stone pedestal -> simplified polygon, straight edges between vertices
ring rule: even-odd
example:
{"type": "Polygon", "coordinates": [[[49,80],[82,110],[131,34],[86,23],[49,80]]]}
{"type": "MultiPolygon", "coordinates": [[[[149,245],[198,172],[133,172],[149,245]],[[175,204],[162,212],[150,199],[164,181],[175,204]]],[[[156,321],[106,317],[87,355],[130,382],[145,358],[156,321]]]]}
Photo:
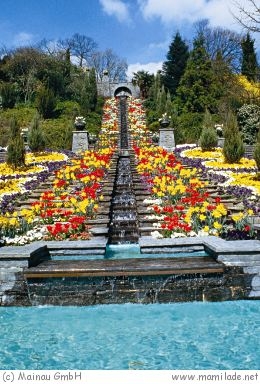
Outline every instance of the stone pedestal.
{"type": "Polygon", "coordinates": [[[76,153],[80,153],[89,149],[89,144],[88,135],[89,135],[87,131],[73,131],[73,137],[72,148],[72,152],[76,153]]]}
{"type": "Polygon", "coordinates": [[[160,128],[159,131],[159,145],[168,151],[173,151],[175,147],[174,129],[172,128],[160,128]]]}
{"type": "Polygon", "coordinates": [[[224,147],[224,143],[225,139],[223,137],[219,137],[218,140],[218,145],[217,143],[218,147],[223,148],[224,147]]]}

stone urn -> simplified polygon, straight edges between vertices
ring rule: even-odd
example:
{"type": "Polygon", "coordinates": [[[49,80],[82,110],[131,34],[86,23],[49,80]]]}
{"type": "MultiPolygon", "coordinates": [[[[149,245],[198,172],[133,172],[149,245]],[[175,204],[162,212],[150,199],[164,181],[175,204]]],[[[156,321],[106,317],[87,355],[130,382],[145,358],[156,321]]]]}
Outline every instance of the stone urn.
{"type": "Polygon", "coordinates": [[[86,121],[84,117],[82,116],[77,116],[75,119],[74,124],[75,130],[78,131],[84,131],[86,126],[86,121]]]}
{"type": "Polygon", "coordinates": [[[169,127],[170,123],[170,120],[166,117],[164,117],[164,118],[160,120],[160,125],[162,128],[166,128],[169,127]]]}
{"type": "Polygon", "coordinates": [[[75,123],[74,126],[75,126],[75,130],[78,131],[84,131],[86,126],[86,124],[82,123],[75,123]]]}

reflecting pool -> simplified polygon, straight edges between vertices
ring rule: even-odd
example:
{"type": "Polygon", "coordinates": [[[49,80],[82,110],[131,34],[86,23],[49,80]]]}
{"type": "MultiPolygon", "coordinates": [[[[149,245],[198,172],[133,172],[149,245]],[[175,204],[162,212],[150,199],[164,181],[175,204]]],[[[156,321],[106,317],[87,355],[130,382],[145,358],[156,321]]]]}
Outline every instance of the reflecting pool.
{"type": "Polygon", "coordinates": [[[260,301],[235,301],[233,302],[207,303],[199,302],[175,304],[157,304],[145,305],[131,304],[84,307],[21,307],[0,308],[0,369],[168,369],[260,369],[260,301]]]}

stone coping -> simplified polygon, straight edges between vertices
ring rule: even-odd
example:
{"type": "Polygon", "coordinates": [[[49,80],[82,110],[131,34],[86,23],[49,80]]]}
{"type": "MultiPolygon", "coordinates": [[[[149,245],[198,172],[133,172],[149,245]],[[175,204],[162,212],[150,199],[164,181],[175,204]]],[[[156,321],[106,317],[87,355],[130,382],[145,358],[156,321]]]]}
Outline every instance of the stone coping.
{"type": "Polygon", "coordinates": [[[0,248],[0,260],[12,259],[12,260],[16,259],[18,260],[27,259],[34,255],[37,252],[41,251],[45,251],[45,249],[47,253],[47,244],[43,242],[34,242],[34,243],[22,246],[5,246],[0,248]]]}
{"type": "Polygon", "coordinates": [[[34,243],[22,246],[5,246],[0,248],[0,260],[19,260],[32,258],[36,254],[40,252],[46,252],[48,255],[48,251],[66,249],[73,249],[77,250],[88,249],[98,249],[105,250],[107,243],[107,238],[100,236],[97,238],[93,238],[89,240],[70,241],[66,240],[62,241],[47,241],[43,242],[39,241],[34,243]]]}
{"type": "MultiPolygon", "coordinates": [[[[157,239],[150,236],[144,236],[139,238],[139,244],[142,252],[153,249],[164,252],[169,252],[180,249],[199,249],[195,247],[204,247],[205,250],[220,261],[227,262],[235,262],[242,259],[253,260],[260,260],[260,240],[247,240],[227,241],[214,236],[202,237],[193,237],[170,239],[172,238],[161,239],[157,239]]],[[[8,246],[0,248],[0,260],[25,260],[37,258],[37,255],[49,254],[55,250],[59,251],[64,249],[67,250],[100,250],[104,252],[108,241],[107,237],[103,236],[98,236],[89,240],[69,241],[56,241],[36,242],[22,246],[8,246]]]]}
{"type": "Polygon", "coordinates": [[[184,246],[189,247],[187,246],[204,245],[205,250],[215,254],[215,255],[222,254],[239,254],[260,253],[260,240],[243,240],[227,241],[218,237],[213,236],[197,237],[178,238],[174,239],[169,238],[157,239],[150,236],[145,236],[139,239],[139,244],[141,248],[150,248],[154,247],[156,248],[167,247],[172,248],[184,246]]]}

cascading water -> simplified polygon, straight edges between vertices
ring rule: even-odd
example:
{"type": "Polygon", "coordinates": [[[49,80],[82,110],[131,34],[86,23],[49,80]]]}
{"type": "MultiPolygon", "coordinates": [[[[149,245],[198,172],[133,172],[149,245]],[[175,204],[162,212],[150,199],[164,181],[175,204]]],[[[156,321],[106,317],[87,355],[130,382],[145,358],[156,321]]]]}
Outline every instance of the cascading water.
{"type": "Polygon", "coordinates": [[[139,236],[139,229],[135,195],[133,188],[132,169],[131,154],[131,150],[129,147],[129,141],[127,117],[127,101],[125,97],[121,97],[119,103],[119,121],[120,131],[119,152],[114,186],[112,198],[110,214],[109,237],[109,241],[111,244],[134,243],[138,242],[139,236]]]}

